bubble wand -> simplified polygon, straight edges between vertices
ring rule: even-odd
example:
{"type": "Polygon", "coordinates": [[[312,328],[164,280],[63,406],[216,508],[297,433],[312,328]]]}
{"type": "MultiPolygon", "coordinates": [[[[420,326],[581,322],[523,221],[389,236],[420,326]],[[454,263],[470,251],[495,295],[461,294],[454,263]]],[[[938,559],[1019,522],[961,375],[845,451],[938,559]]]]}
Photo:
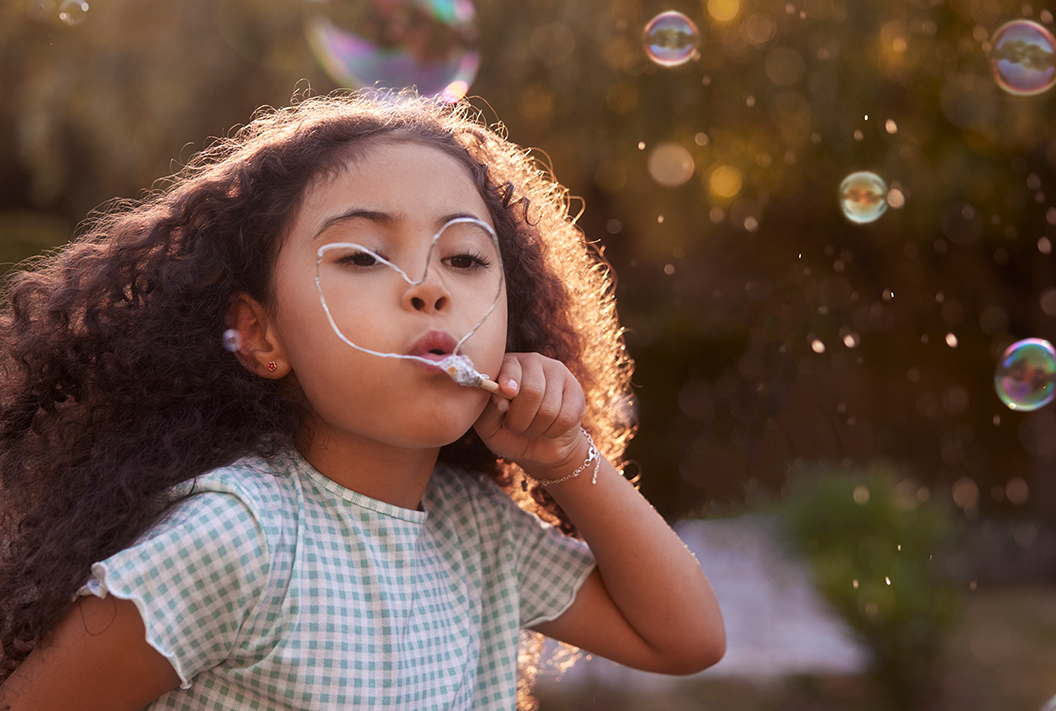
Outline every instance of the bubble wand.
{"type": "Polygon", "coordinates": [[[322,307],[335,334],[346,344],[362,352],[380,357],[413,360],[438,367],[456,383],[465,387],[475,387],[507,399],[512,398],[502,392],[499,385],[477,370],[471,360],[459,351],[462,345],[483,323],[494,310],[502,293],[504,276],[497,236],[490,225],[474,218],[458,217],[446,222],[432,238],[422,278],[414,281],[400,267],[368,248],[355,243],[332,243],[321,246],[317,253],[316,273],[315,280],[322,307]],[[446,230],[454,224],[471,224],[481,227],[490,237],[495,246],[495,252],[498,263],[499,279],[496,295],[488,309],[468,333],[457,342],[452,353],[437,361],[418,356],[376,351],[359,345],[345,336],[332,315],[321,284],[320,268],[324,254],[333,249],[354,249],[393,269],[412,287],[425,282],[437,242],[446,230]]]}

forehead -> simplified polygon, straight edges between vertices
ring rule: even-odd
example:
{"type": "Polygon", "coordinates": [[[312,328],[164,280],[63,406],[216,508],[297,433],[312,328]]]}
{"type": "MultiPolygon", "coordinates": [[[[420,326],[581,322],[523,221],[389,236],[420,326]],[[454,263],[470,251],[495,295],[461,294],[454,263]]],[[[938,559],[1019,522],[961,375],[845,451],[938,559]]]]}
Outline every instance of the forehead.
{"type": "Polygon", "coordinates": [[[467,164],[439,148],[410,140],[381,140],[359,146],[344,159],[337,171],[319,176],[306,189],[293,224],[293,232],[316,228],[331,217],[353,207],[388,213],[410,220],[419,219],[430,221],[437,216],[457,212],[469,213],[490,224],[491,218],[467,164]]]}

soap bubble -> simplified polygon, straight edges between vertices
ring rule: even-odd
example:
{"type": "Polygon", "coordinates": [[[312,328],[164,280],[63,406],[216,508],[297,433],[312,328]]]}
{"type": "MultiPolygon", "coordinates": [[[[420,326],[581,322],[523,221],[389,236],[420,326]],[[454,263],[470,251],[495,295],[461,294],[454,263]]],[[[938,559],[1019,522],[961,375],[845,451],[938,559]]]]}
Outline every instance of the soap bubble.
{"type": "Polygon", "coordinates": [[[994,33],[991,42],[990,60],[993,73],[999,86],[1008,92],[1017,95],[1032,95],[1046,91],[1056,84],[1056,40],[1049,31],[1037,23],[1025,20],[1017,20],[1005,24],[994,33]]]}
{"type": "Polygon", "coordinates": [[[862,171],[853,173],[847,176],[840,185],[839,194],[843,211],[846,217],[853,222],[862,224],[872,222],[879,218],[886,210],[888,206],[886,199],[888,191],[886,183],[878,176],[871,172],[862,171]]]}
{"type": "Polygon", "coordinates": [[[996,391],[999,397],[1010,409],[1028,411],[1037,409],[1049,403],[1056,395],[1056,351],[1047,340],[1031,338],[1014,343],[1006,349],[999,363],[994,379],[996,391]]]}
{"type": "Polygon", "coordinates": [[[238,352],[241,348],[242,343],[240,333],[234,329],[226,329],[222,335],[222,343],[225,350],[233,353],[238,352]]]}
{"type": "Polygon", "coordinates": [[[331,0],[325,3],[312,3],[319,7],[306,21],[305,31],[312,50],[323,69],[338,83],[353,88],[375,86],[398,88],[415,86],[421,95],[441,96],[448,101],[456,101],[464,95],[475,78],[480,64],[480,54],[474,47],[477,34],[475,8],[470,0],[395,0],[387,2],[356,3],[349,0],[331,0]]]}
{"type": "Polygon", "coordinates": [[[669,11],[655,16],[645,27],[643,38],[645,50],[650,59],[659,65],[668,67],[680,65],[696,57],[699,40],[698,29],[689,18],[679,12],[669,11]]]}
{"type": "Polygon", "coordinates": [[[59,7],[59,19],[66,24],[72,26],[83,24],[90,5],[84,0],[64,0],[59,7]]]}

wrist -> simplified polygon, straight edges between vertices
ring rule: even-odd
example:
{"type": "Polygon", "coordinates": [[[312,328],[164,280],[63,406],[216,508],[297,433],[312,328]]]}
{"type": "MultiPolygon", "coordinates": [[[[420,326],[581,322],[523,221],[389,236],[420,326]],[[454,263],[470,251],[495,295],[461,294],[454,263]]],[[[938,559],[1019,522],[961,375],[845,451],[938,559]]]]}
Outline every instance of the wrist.
{"type": "Polygon", "coordinates": [[[526,491],[530,482],[542,487],[546,487],[569,481],[578,477],[582,474],[588,474],[591,478],[592,483],[596,483],[597,476],[600,465],[601,456],[591,436],[584,428],[580,427],[583,436],[578,439],[583,443],[568,460],[552,466],[521,466],[525,476],[522,482],[522,489],[526,491]],[[582,462],[570,471],[575,462],[582,462]]]}

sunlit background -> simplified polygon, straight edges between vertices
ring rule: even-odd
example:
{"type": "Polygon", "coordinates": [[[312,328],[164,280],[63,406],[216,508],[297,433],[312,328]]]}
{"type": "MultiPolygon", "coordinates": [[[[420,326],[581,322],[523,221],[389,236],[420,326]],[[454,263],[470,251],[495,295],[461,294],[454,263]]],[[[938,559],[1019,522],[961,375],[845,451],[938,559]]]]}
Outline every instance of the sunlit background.
{"type": "Polygon", "coordinates": [[[657,3],[629,0],[4,0],[0,15],[0,260],[8,264],[70,239],[87,213],[113,197],[135,197],[264,104],[287,105],[294,95],[365,86],[410,86],[452,102],[466,96],[570,189],[571,212],[613,265],[639,399],[637,410],[613,412],[639,422],[628,472],[704,562],[727,613],[730,653],[714,670],[677,684],[623,675],[586,660],[558,680],[543,674],[538,688],[543,709],[1040,709],[1056,692],[1056,409],[1056,355],[1048,341],[1056,340],[1056,46],[1052,3],[1005,0],[718,0],[657,3]],[[793,597],[780,586],[803,578],[793,597]]]}

